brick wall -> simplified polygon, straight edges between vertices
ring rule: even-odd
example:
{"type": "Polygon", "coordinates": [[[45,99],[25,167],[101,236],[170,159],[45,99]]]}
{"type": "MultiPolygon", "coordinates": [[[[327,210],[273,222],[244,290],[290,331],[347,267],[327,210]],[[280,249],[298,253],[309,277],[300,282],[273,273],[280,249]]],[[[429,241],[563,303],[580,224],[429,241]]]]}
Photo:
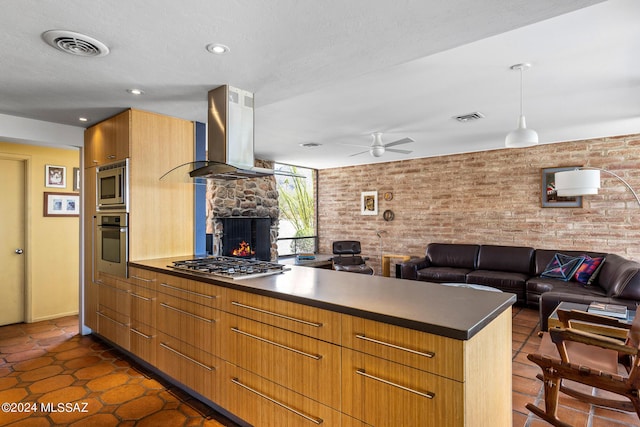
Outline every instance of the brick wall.
{"type": "Polygon", "coordinates": [[[364,255],[371,257],[370,263],[380,275],[380,254],[403,254],[423,256],[428,242],[448,242],[531,246],[537,248],[600,251],[614,253],[640,260],[640,207],[629,190],[618,180],[605,173],[601,174],[602,187],[598,195],[583,197],[583,208],[541,208],[541,168],[579,166],[599,167],[613,171],[629,182],[634,189],[640,192],[640,135],[623,136],[543,145],[522,149],[510,149],[383,163],[372,165],[319,170],[318,186],[320,253],[331,253],[331,241],[350,239],[361,240],[364,255]],[[361,191],[378,191],[378,216],[360,216],[360,195],[361,191]],[[383,220],[381,213],[388,209],[394,211],[395,219],[388,222],[383,220]],[[382,196],[386,192],[393,192],[393,199],[387,202],[382,196]]]}

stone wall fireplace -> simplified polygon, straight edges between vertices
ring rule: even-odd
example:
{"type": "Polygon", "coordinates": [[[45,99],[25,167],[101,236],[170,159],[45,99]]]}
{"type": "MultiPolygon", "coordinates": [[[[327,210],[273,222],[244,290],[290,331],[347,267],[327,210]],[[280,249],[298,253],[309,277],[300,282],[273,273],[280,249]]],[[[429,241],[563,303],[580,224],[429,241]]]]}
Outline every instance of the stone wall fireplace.
{"type": "MultiPolygon", "coordinates": [[[[257,178],[231,180],[209,179],[207,185],[207,228],[206,232],[212,236],[212,255],[225,255],[222,240],[226,233],[222,219],[233,218],[243,218],[247,220],[256,219],[262,219],[259,233],[267,227],[269,241],[267,255],[261,253],[261,257],[269,257],[264,261],[277,261],[278,217],[279,219],[278,193],[274,176],[257,178]],[[268,224],[264,225],[267,218],[268,224]]],[[[256,166],[268,168],[273,167],[269,162],[257,161],[256,166]]],[[[262,246],[262,242],[254,242],[254,244],[262,246]]]]}

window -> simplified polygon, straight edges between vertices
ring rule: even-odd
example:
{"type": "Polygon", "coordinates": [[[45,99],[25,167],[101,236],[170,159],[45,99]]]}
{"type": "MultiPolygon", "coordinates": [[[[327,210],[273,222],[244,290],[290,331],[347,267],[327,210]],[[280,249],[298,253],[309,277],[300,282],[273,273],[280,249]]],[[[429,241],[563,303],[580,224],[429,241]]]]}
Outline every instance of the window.
{"type": "Polygon", "coordinates": [[[276,172],[276,185],[279,196],[279,223],[278,252],[279,256],[293,255],[301,253],[317,253],[317,233],[316,226],[317,222],[316,211],[316,170],[276,163],[274,168],[276,172]],[[278,174],[279,170],[297,176],[290,176],[278,174]]]}

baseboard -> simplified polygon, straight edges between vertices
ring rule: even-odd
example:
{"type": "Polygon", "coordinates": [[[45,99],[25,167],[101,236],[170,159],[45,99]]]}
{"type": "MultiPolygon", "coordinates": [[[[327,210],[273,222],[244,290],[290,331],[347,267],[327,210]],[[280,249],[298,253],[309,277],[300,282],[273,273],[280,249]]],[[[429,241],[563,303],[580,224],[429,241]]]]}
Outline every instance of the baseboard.
{"type": "Polygon", "coordinates": [[[79,315],[79,311],[75,311],[71,312],[65,313],[60,313],[53,315],[40,317],[32,319],[31,320],[26,322],[27,323],[33,323],[37,322],[50,320],[54,319],[63,318],[61,317],[75,316],[79,315]]]}

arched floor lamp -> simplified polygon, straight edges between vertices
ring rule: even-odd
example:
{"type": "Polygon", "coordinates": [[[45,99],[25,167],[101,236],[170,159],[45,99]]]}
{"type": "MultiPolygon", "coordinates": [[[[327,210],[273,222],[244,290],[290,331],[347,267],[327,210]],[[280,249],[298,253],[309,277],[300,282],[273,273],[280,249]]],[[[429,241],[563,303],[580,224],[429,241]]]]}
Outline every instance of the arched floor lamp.
{"type": "Polygon", "coordinates": [[[598,190],[600,187],[600,172],[604,172],[611,175],[621,181],[631,191],[640,207],[640,198],[627,181],[618,175],[608,170],[594,167],[579,167],[574,170],[559,172],[555,172],[555,182],[557,195],[561,197],[568,197],[598,194],[598,190]]]}

